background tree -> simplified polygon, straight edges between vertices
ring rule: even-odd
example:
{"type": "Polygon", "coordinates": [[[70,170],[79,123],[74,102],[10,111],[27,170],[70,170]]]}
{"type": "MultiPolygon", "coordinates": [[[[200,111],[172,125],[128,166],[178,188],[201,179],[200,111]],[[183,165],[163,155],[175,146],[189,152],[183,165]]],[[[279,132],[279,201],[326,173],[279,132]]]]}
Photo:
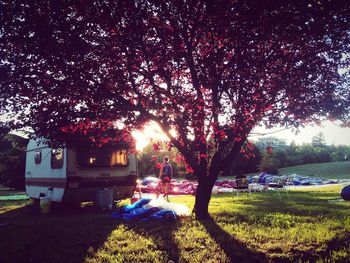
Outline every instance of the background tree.
{"type": "Polygon", "coordinates": [[[223,171],[222,175],[227,176],[242,174],[244,174],[256,172],[261,161],[261,153],[258,147],[254,144],[250,142],[249,144],[245,143],[242,147],[241,151],[232,163],[227,169],[226,171],[223,171]]]}
{"type": "Polygon", "coordinates": [[[311,143],[304,143],[300,145],[296,145],[294,141],[291,144],[287,145],[284,141],[274,137],[270,137],[258,139],[255,143],[262,152],[269,145],[273,145],[274,153],[275,158],[278,160],[278,167],[285,167],[305,164],[320,163],[335,161],[345,161],[349,155],[350,146],[342,145],[334,146],[336,145],[326,145],[324,135],[321,133],[312,138],[311,143]]]}
{"type": "MultiPolygon", "coordinates": [[[[349,69],[349,18],[350,10],[345,1],[256,1],[237,0],[198,1],[192,0],[164,1],[89,1],[79,2],[57,1],[14,1],[0,1],[0,54],[1,58],[0,111],[13,118],[6,122],[13,128],[31,126],[37,135],[63,141],[75,128],[84,133],[92,124],[96,125],[101,122],[111,125],[117,121],[124,122],[125,129],[138,128],[150,120],[157,122],[197,176],[199,185],[196,193],[195,210],[198,217],[207,216],[211,190],[220,172],[226,169],[239,153],[251,130],[258,124],[290,126],[297,126],[331,117],[349,121],[349,106],[350,96],[347,84],[348,71],[344,70],[339,74],[338,69],[349,69]]],[[[101,135],[96,131],[91,139],[97,141],[101,135]]]]}
{"type": "Polygon", "coordinates": [[[331,145],[333,146],[330,146],[332,158],[333,161],[346,161],[350,160],[350,146],[341,145],[337,146],[331,145]]]}
{"type": "MultiPolygon", "coordinates": [[[[147,146],[141,152],[137,154],[138,160],[138,166],[139,176],[142,177],[151,176],[149,175],[158,177],[159,173],[159,164],[163,162],[163,157],[168,156],[174,172],[174,176],[178,177],[179,176],[184,176],[185,172],[185,168],[182,161],[177,158],[181,158],[178,151],[173,147],[170,149],[163,149],[160,151],[154,151],[154,144],[162,144],[159,142],[155,142],[151,140],[147,146]]],[[[167,143],[162,143],[165,144],[167,143]]]]}
{"type": "Polygon", "coordinates": [[[319,134],[312,137],[312,146],[317,147],[324,147],[326,144],[325,138],[323,133],[321,131],[319,134]]]}
{"type": "Polygon", "coordinates": [[[270,153],[264,152],[262,157],[261,162],[259,166],[259,171],[262,172],[270,174],[277,175],[279,174],[279,169],[278,171],[279,164],[278,160],[275,158],[275,154],[274,153],[270,153]]]}
{"type": "Polygon", "coordinates": [[[143,178],[149,175],[156,175],[157,173],[155,165],[155,160],[151,160],[154,158],[159,158],[156,156],[154,156],[154,153],[153,148],[151,143],[149,143],[141,152],[137,154],[138,164],[138,175],[142,178],[143,178]]]}
{"type": "Polygon", "coordinates": [[[25,173],[25,158],[26,148],[28,140],[24,138],[17,135],[12,134],[8,134],[0,138],[0,182],[10,187],[20,189],[24,189],[25,173]]]}

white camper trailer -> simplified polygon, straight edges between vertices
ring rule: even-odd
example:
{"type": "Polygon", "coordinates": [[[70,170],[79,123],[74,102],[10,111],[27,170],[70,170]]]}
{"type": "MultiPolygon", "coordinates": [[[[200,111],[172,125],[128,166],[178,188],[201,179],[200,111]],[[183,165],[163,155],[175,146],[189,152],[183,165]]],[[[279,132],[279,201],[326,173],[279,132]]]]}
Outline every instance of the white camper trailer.
{"type": "Polygon", "coordinates": [[[50,197],[53,202],[76,202],[91,201],[95,200],[97,191],[107,188],[113,190],[113,196],[115,200],[131,197],[136,187],[137,171],[137,163],[135,151],[130,151],[126,143],[112,144],[107,144],[99,148],[93,148],[86,144],[80,144],[79,146],[54,149],[37,140],[30,140],[27,147],[26,160],[25,185],[27,194],[32,198],[38,199],[43,196],[50,197]]]}

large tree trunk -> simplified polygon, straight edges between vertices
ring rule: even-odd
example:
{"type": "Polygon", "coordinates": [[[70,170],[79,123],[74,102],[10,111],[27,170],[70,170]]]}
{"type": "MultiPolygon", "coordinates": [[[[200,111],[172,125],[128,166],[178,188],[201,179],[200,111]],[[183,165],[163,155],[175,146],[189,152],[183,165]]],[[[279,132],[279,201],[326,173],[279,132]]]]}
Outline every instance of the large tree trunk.
{"type": "Polygon", "coordinates": [[[195,203],[194,207],[194,211],[196,215],[196,218],[200,219],[201,218],[205,218],[209,216],[208,208],[211,197],[212,190],[215,183],[217,176],[216,178],[212,178],[206,177],[204,178],[202,177],[198,179],[198,185],[196,193],[195,203]]]}
{"type": "Polygon", "coordinates": [[[209,215],[208,211],[208,207],[211,196],[212,187],[211,187],[205,182],[201,182],[203,183],[199,183],[197,188],[196,197],[195,201],[194,210],[195,213],[197,218],[204,218],[208,216],[209,215]]]}
{"type": "Polygon", "coordinates": [[[211,192],[221,170],[225,170],[238,154],[240,150],[245,139],[237,143],[234,143],[233,147],[230,150],[228,155],[223,159],[221,159],[221,152],[219,151],[215,153],[208,168],[207,162],[202,160],[198,169],[194,171],[197,175],[198,180],[198,184],[195,201],[194,210],[197,218],[205,218],[209,216],[208,208],[211,197],[211,192]]]}

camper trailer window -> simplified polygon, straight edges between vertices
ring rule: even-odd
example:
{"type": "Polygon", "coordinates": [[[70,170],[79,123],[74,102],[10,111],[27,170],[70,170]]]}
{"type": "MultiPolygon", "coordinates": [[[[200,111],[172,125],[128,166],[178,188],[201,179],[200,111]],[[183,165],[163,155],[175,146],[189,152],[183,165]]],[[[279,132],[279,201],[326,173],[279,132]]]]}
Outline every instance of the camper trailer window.
{"type": "Polygon", "coordinates": [[[78,165],[82,167],[106,167],[127,166],[128,162],[127,150],[122,148],[104,147],[99,148],[91,149],[82,148],[78,150],[78,165]]]}
{"type": "Polygon", "coordinates": [[[39,151],[35,151],[34,154],[34,158],[35,164],[40,164],[41,162],[42,157],[42,153],[39,149],[39,151]]]}
{"type": "Polygon", "coordinates": [[[51,156],[51,168],[54,169],[59,169],[63,167],[63,149],[59,148],[60,149],[52,149],[51,156]]]}

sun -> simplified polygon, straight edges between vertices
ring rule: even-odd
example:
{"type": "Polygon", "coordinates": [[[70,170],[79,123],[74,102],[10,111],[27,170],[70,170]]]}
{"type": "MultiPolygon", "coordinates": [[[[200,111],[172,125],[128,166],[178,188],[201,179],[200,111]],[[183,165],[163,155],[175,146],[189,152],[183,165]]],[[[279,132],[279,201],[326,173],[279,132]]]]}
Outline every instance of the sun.
{"type": "Polygon", "coordinates": [[[149,124],[145,125],[145,127],[141,130],[136,130],[131,133],[133,137],[136,141],[136,150],[138,151],[142,151],[148,144],[151,140],[164,141],[169,141],[169,138],[163,133],[158,124],[154,122],[150,122],[149,124]]]}

